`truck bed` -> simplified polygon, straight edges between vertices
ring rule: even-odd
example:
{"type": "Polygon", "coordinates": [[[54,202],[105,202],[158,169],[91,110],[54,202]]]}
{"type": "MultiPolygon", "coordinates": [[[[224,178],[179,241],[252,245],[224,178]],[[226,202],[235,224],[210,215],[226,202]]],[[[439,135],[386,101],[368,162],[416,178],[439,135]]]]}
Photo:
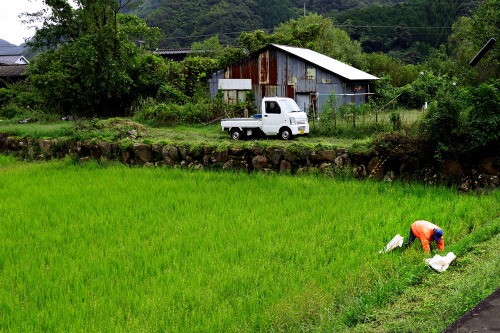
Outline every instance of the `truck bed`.
{"type": "Polygon", "coordinates": [[[248,128],[254,128],[261,127],[262,125],[262,119],[248,118],[227,118],[221,120],[221,126],[224,128],[231,128],[235,127],[248,128]]]}

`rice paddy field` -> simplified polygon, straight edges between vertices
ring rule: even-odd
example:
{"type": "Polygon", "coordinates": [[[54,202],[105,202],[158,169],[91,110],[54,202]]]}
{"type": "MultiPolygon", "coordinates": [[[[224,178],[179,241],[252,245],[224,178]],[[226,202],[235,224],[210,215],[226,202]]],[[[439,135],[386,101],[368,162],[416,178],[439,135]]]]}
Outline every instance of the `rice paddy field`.
{"type": "MultiPolygon", "coordinates": [[[[499,233],[500,193],[462,195],[451,189],[420,185],[332,179],[321,176],[293,176],[196,171],[164,168],[133,168],[121,165],[75,164],[68,160],[25,164],[0,155],[0,332],[341,332],[354,330],[372,320],[380,309],[397,300],[409,289],[430,279],[453,291],[454,286],[447,283],[448,273],[464,269],[468,264],[460,259],[469,249],[473,240],[494,238],[499,233]],[[452,251],[458,255],[457,261],[443,274],[434,273],[423,261],[430,256],[422,251],[417,240],[410,249],[379,254],[390,239],[398,233],[407,238],[410,222],[424,218],[443,227],[447,252],[452,251]]],[[[445,320],[430,325],[417,317],[414,326],[394,326],[392,332],[431,331],[438,332],[446,326],[445,320]]],[[[472,307],[478,296],[462,298],[464,307],[472,307]]],[[[429,300],[428,306],[439,312],[439,296],[429,300]]],[[[484,276],[482,282],[498,286],[499,278],[484,276]]],[[[440,315],[453,321],[455,313],[444,313],[440,315]]]]}

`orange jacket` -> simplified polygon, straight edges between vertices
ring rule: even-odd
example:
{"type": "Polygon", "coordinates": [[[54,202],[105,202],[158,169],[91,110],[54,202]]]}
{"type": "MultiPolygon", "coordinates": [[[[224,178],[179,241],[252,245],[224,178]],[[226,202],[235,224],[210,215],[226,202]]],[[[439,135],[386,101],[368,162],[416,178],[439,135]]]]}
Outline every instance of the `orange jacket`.
{"type": "MultiPolygon", "coordinates": [[[[433,235],[435,228],[441,228],[433,223],[426,221],[420,220],[415,222],[411,225],[411,229],[416,238],[420,240],[422,247],[426,253],[430,253],[430,242],[435,240],[433,235]]],[[[444,250],[444,237],[441,237],[440,241],[436,243],[439,250],[444,250]]]]}

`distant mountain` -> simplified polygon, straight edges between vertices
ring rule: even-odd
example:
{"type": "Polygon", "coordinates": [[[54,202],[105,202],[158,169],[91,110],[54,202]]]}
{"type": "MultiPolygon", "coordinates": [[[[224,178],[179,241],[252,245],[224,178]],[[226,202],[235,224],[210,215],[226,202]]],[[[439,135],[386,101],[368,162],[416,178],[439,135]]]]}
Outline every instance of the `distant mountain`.
{"type": "Polygon", "coordinates": [[[194,42],[203,40],[215,35],[219,36],[221,43],[231,45],[242,32],[260,29],[270,30],[291,18],[297,18],[300,14],[299,9],[294,6],[290,0],[187,0],[183,1],[175,0],[144,0],[142,5],[130,12],[147,21],[148,26],[159,27],[162,31],[163,37],[160,41],[160,47],[172,48],[181,47],[188,47],[194,42]]]}
{"type": "Polygon", "coordinates": [[[194,42],[199,42],[217,34],[222,44],[236,44],[236,39],[242,32],[260,29],[270,32],[280,24],[307,14],[316,13],[331,18],[335,25],[346,31],[353,40],[360,42],[365,52],[381,52],[388,53],[409,63],[417,63],[445,41],[452,32],[452,24],[461,16],[468,16],[471,10],[484,0],[445,1],[427,0],[252,0],[142,0],[142,4],[129,12],[145,20],[149,26],[160,28],[163,34],[158,47],[165,48],[189,47],[194,42]]]}
{"type": "Polygon", "coordinates": [[[23,54],[24,50],[24,46],[17,46],[2,39],[0,39],[0,54],[3,55],[12,55],[23,54]]]}
{"type": "Polygon", "coordinates": [[[194,42],[204,40],[211,36],[218,35],[222,44],[234,44],[237,37],[244,31],[252,31],[259,29],[270,31],[279,25],[291,19],[295,19],[305,14],[314,13],[330,16],[350,9],[361,8],[374,4],[385,6],[390,6],[406,1],[403,0],[254,0],[142,0],[142,4],[129,12],[145,20],[149,26],[158,27],[162,30],[163,37],[160,41],[160,47],[170,48],[183,47],[188,47],[194,42]]]}

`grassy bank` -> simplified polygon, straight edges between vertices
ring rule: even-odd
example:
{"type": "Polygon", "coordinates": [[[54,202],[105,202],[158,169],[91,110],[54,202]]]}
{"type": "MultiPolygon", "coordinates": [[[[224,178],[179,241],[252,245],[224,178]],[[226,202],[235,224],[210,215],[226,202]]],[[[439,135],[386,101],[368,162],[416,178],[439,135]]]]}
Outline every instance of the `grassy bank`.
{"type": "MultiPolygon", "coordinates": [[[[488,195],[460,195],[449,189],[409,185],[336,180],[320,177],[271,176],[258,174],[195,172],[185,170],[132,168],[120,165],[100,166],[92,162],[81,166],[64,161],[45,163],[22,164],[0,156],[1,236],[4,245],[0,249],[0,331],[135,331],[204,332],[305,331],[311,329],[326,331],[368,330],[367,324],[379,322],[377,315],[416,288],[423,288],[432,281],[444,283],[476,262],[466,256],[475,251],[474,240],[489,240],[499,232],[497,223],[488,222],[498,217],[500,196],[498,191],[488,195]],[[437,275],[424,264],[425,255],[416,243],[406,252],[398,251],[384,255],[377,253],[397,233],[407,236],[409,224],[416,219],[429,219],[445,229],[446,250],[459,254],[458,262],[443,274],[437,275]]],[[[408,325],[397,331],[409,332],[423,317],[409,308],[408,325]]],[[[424,300],[429,308],[442,306],[440,298],[430,297],[424,300]]],[[[449,285],[459,300],[466,283],[449,285]]],[[[427,328],[437,332],[447,325],[442,322],[427,328]]],[[[484,292],[493,281],[476,286],[484,292]]]]}
{"type": "MultiPolygon", "coordinates": [[[[206,145],[212,146],[234,144],[227,132],[222,132],[219,121],[206,125],[180,125],[165,127],[157,127],[144,125],[122,118],[101,119],[93,119],[70,121],[57,121],[49,123],[27,123],[21,124],[11,121],[0,121],[0,133],[7,133],[14,136],[36,139],[52,139],[64,137],[69,137],[77,140],[118,141],[126,137],[129,130],[134,129],[138,130],[138,137],[134,140],[146,142],[161,142],[173,144],[206,145]]],[[[320,123],[311,119],[310,123],[311,133],[307,138],[298,136],[293,141],[308,146],[321,146],[349,147],[367,144],[375,134],[385,132],[393,132],[393,127],[389,121],[390,114],[386,112],[368,114],[358,117],[356,127],[351,121],[339,120],[334,127],[332,120],[324,118],[320,123]]],[[[415,110],[406,110],[401,112],[401,127],[408,130],[422,118],[422,112],[415,110]]],[[[286,146],[291,143],[279,140],[275,137],[266,137],[259,140],[249,140],[238,144],[243,145],[251,145],[254,141],[264,145],[270,142],[275,146],[280,145],[286,146]]]]}

